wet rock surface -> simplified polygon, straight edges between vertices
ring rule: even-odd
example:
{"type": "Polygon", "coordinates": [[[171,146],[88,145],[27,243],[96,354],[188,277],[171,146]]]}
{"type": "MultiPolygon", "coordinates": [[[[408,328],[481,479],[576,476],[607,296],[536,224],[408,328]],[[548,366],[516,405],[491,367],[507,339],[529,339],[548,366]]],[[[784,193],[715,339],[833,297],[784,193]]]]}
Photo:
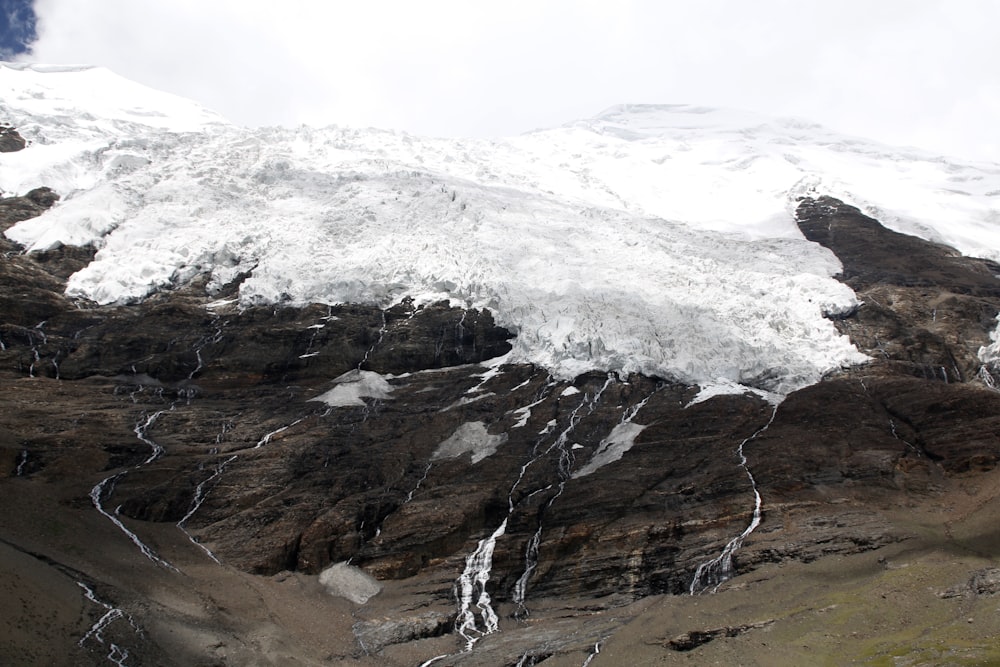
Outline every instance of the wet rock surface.
{"type": "MultiPolygon", "coordinates": [[[[788,396],[777,409],[751,393],[692,402],[699,390],[661,378],[589,374],[559,382],[537,367],[490,362],[509,351],[511,336],[484,311],[405,302],[384,310],[358,305],[238,308],[238,282],[211,296],[197,280],[131,305],[100,307],[64,296],[65,279],[93,256],[88,249],[60,248],[26,255],[6,239],[0,270],[0,466],[4,501],[12,508],[0,527],[5,545],[43,571],[61,562],[62,597],[92,611],[109,610],[85,597],[77,577],[122,616],[97,642],[87,613],[67,622],[66,664],[105,663],[111,644],[131,649],[128,664],[242,664],[239,657],[270,650],[259,664],[280,664],[299,636],[323,636],[287,600],[297,600],[345,631],[298,655],[317,662],[365,661],[375,664],[457,664],[580,663],[608,638],[652,595],[689,595],[698,566],[716,558],[752,522],[755,484],[762,498],[760,524],[734,553],[717,595],[758,569],[861,554],[918,539],[914,527],[897,519],[900,508],[938,505],[996,468],[1000,455],[1000,394],[988,386],[994,372],[978,358],[1000,311],[1000,284],[993,266],[893,232],[835,200],[816,198],[798,207],[803,234],[835,251],[864,305],[836,322],[873,360],[788,396]],[[317,576],[335,563],[347,563],[376,578],[385,589],[361,605],[327,594],[317,576]],[[461,577],[475,552],[488,559],[487,601],[473,598],[474,625],[460,632],[461,577]],[[246,588],[281,622],[246,628],[232,599],[246,588]],[[201,591],[198,603],[176,601],[181,579],[201,591]],[[185,628],[190,653],[173,654],[170,633],[185,628]],[[497,613],[498,633],[479,614],[487,605],[497,613]]],[[[0,652],[28,657],[39,632],[25,619],[0,652]]],[[[0,217],[52,205],[54,192],[0,201],[0,217]]],[[[741,624],[706,625],[715,645],[741,624]]],[[[693,591],[709,597],[715,585],[693,591]]]]}

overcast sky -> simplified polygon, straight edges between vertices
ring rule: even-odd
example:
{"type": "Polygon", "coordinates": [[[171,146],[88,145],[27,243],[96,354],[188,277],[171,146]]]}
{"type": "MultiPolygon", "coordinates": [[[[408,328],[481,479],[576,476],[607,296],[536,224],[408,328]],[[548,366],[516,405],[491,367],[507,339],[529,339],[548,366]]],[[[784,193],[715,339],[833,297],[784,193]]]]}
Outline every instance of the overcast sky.
{"type": "Polygon", "coordinates": [[[802,0],[506,0],[502,2],[426,0],[284,0],[280,3],[262,0],[35,0],[38,37],[25,61],[99,64],[149,86],[191,97],[244,125],[332,124],[394,128],[420,134],[485,137],[515,134],[589,116],[617,103],[689,103],[747,109],[773,115],[803,117],[841,131],[895,144],[915,145],[948,154],[1000,162],[1000,3],[996,0],[842,0],[837,3],[802,0]]]}

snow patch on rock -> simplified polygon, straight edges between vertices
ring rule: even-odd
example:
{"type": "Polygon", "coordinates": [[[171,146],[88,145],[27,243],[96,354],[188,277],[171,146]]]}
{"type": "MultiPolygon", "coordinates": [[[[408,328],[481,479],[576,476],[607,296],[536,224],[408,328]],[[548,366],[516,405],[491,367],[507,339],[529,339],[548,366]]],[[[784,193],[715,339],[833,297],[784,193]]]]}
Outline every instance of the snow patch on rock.
{"type": "Polygon", "coordinates": [[[586,476],[592,473],[608,464],[621,459],[623,455],[633,447],[636,438],[647,426],[628,422],[616,424],[608,436],[601,440],[590,460],[572,475],[575,478],[586,476]]]}
{"type": "Polygon", "coordinates": [[[507,434],[490,435],[482,421],[464,423],[448,438],[439,444],[432,456],[432,460],[448,458],[456,458],[466,453],[471,453],[471,462],[475,464],[496,452],[498,447],[507,440],[507,434]]]}
{"type": "Polygon", "coordinates": [[[356,604],[364,604],[381,591],[383,587],[381,583],[362,569],[351,565],[346,562],[341,562],[330,565],[319,574],[319,581],[330,595],[347,599],[356,604]]]}
{"type": "Polygon", "coordinates": [[[326,392],[309,400],[322,402],[331,407],[362,406],[366,405],[364,398],[372,398],[380,400],[388,399],[393,389],[384,376],[375,372],[356,369],[347,372],[334,379],[335,386],[326,392]]]}

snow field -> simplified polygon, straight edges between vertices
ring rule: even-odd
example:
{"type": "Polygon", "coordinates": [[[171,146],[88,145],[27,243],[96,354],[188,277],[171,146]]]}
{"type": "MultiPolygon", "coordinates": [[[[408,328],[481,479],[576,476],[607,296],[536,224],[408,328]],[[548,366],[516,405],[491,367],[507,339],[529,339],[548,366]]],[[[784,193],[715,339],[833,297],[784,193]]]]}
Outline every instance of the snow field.
{"type": "Polygon", "coordinates": [[[1000,259],[997,165],[966,163],[837,135],[806,123],[686,106],[619,106],[593,118],[558,128],[496,141],[419,138],[400,133],[332,127],[250,130],[230,125],[192,103],[165,100],[103,70],[53,73],[0,67],[0,87],[19,91],[0,103],[0,115],[33,135],[35,144],[0,161],[0,188],[13,193],[48,184],[65,197],[51,212],[8,229],[7,235],[33,251],[61,244],[93,244],[100,249],[94,262],[70,278],[68,293],[102,303],[129,302],[206,272],[217,289],[242,272],[253,271],[240,290],[241,303],[367,302],[385,307],[409,295],[438,294],[456,303],[492,309],[498,322],[518,334],[509,361],[536,363],[567,379],[590,369],[645,373],[731,391],[748,386],[782,394],[817,381],[826,371],[865,360],[824,316],[856,306],[854,293],[833,278],[841,267],[831,252],[802,238],[791,215],[798,195],[831,194],[878,213],[899,230],[953,243],[962,251],[1000,259]],[[81,92],[74,76],[91,76],[86,90],[100,89],[100,104],[81,92]]]}

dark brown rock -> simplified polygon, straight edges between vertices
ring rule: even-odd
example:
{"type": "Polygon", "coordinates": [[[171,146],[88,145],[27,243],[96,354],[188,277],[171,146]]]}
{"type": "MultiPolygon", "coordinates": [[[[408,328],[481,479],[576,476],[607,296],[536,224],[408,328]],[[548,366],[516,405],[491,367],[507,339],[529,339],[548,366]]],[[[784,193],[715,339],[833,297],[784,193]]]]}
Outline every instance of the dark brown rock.
{"type": "Polygon", "coordinates": [[[60,196],[48,187],[41,187],[30,191],[22,196],[0,198],[0,232],[5,231],[14,224],[36,217],[53,206],[60,196]]]}
{"type": "Polygon", "coordinates": [[[996,316],[1000,307],[1000,265],[986,260],[963,257],[954,249],[889,230],[857,209],[830,197],[802,200],[797,210],[798,226],[807,238],[827,247],[837,255],[844,267],[841,279],[857,293],[863,305],[853,313],[835,318],[836,324],[864,352],[897,372],[932,381],[962,382],[974,379],[985,369],[978,357],[979,348],[990,343],[989,334],[996,326],[996,316]]]}
{"type": "Polygon", "coordinates": [[[944,289],[954,293],[994,297],[1000,296],[999,265],[991,261],[964,257],[952,248],[890,230],[876,220],[862,214],[860,210],[831,197],[803,198],[796,211],[798,226],[806,237],[832,250],[844,266],[841,279],[857,291],[867,289],[877,284],[904,287],[923,287],[944,289]]]}
{"type": "Polygon", "coordinates": [[[19,134],[15,128],[7,125],[0,125],[0,153],[6,153],[19,151],[24,149],[27,145],[26,140],[19,134]]]}

